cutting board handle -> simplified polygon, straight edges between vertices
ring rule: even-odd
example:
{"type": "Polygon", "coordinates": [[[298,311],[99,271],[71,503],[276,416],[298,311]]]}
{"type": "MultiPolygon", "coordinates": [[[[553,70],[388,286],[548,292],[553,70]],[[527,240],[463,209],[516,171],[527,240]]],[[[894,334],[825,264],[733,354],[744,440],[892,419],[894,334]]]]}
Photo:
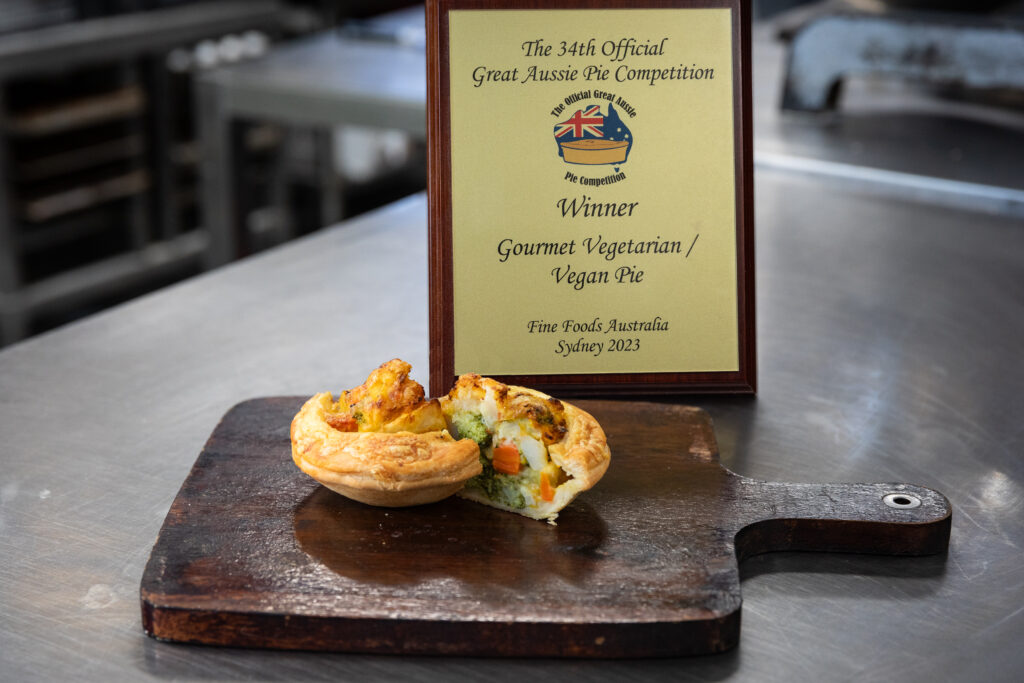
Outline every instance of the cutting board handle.
{"type": "Polygon", "coordinates": [[[925,555],[943,552],[947,549],[951,523],[951,504],[941,493],[921,486],[889,483],[859,484],[801,484],[762,482],[743,478],[744,499],[756,510],[736,535],[736,549],[739,559],[763,552],[793,550],[826,551],[905,555],[925,555]]]}

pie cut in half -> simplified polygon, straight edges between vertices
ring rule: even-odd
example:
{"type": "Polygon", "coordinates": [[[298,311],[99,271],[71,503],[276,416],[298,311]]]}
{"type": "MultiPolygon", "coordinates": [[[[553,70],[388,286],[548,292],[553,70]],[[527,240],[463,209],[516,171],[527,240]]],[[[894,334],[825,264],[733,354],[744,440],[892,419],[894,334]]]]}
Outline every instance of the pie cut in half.
{"type": "Polygon", "coordinates": [[[589,413],[532,389],[509,385],[474,374],[462,375],[448,395],[439,399],[425,399],[423,387],[408,377],[411,365],[395,358],[373,371],[364,384],[335,398],[329,393],[316,394],[305,403],[291,424],[292,457],[296,465],[312,478],[341,495],[372,505],[396,507],[436,502],[457,492],[464,498],[532,518],[552,521],[578,494],[594,486],[609,467],[610,453],[603,430],[589,413]]]}
{"type": "Polygon", "coordinates": [[[305,403],[291,423],[292,458],[298,467],[321,484],[346,497],[375,506],[398,507],[436,502],[453,494],[467,481],[482,471],[477,443],[469,439],[456,440],[449,432],[438,400],[425,400],[423,386],[408,377],[411,365],[395,358],[374,370],[363,385],[342,393],[336,401],[329,392],[316,394],[305,403]]]}

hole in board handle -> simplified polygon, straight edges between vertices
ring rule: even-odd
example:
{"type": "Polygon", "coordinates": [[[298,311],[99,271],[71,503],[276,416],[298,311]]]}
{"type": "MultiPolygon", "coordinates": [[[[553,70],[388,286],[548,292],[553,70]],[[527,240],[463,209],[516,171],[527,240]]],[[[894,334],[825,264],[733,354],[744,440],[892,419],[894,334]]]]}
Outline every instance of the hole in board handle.
{"type": "Polygon", "coordinates": [[[905,493],[891,493],[883,496],[883,502],[888,506],[897,509],[911,509],[919,507],[922,501],[917,497],[913,495],[905,493]]]}

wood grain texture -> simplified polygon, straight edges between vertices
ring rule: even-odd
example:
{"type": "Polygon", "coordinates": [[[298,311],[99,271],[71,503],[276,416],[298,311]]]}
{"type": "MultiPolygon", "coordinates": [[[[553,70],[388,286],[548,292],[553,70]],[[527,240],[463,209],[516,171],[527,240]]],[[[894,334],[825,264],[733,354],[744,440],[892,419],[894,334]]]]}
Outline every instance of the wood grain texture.
{"type": "Polygon", "coordinates": [[[921,487],[892,484],[780,484],[743,478],[721,467],[711,421],[703,410],[682,406],[604,401],[579,402],[604,424],[614,458],[605,479],[564,510],[554,526],[455,498],[416,508],[384,509],[359,504],[332,493],[301,473],[291,462],[288,425],[303,399],[283,397],[250,400],[233,408],[218,425],[173,503],[149,560],[140,588],[144,631],[160,639],[231,646],[415,654],[571,657],[641,657],[687,655],[723,651],[738,643],[741,601],[737,558],[772,550],[827,550],[916,555],[942,552],[948,544],[951,509],[943,495],[921,487]],[[914,509],[892,509],[881,500],[893,490],[918,497],[923,503],[914,509]]]}
{"type": "Polygon", "coordinates": [[[736,230],[738,370],[727,372],[680,372],[493,375],[496,379],[511,384],[530,386],[560,396],[630,396],[699,393],[757,393],[757,373],[754,238],[752,102],[751,69],[750,0],[557,0],[549,3],[536,0],[429,0],[426,4],[427,70],[428,227],[430,243],[430,394],[443,395],[455,381],[452,249],[452,191],[448,13],[452,10],[562,9],[727,8],[732,10],[736,230]]]}

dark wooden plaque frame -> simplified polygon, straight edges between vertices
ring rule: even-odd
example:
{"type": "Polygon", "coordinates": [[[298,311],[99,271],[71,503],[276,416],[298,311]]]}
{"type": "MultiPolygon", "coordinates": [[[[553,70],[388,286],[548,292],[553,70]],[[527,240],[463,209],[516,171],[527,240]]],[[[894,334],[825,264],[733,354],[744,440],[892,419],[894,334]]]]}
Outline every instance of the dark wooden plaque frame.
{"type": "Polygon", "coordinates": [[[724,8],[732,9],[733,92],[736,195],[736,244],[739,370],[726,372],[651,372],[600,374],[530,374],[493,376],[506,383],[530,386],[561,395],[635,395],[701,393],[754,393],[756,389],[756,367],[753,202],[753,170],[751,88],[750,0],[428,0],[426,10],[428,107],[428,162],[430,301],[430,395],[446,394],[455,380],[452,239],[452,194],[448,15],[451,10],[565,9],[724,8]]]}

